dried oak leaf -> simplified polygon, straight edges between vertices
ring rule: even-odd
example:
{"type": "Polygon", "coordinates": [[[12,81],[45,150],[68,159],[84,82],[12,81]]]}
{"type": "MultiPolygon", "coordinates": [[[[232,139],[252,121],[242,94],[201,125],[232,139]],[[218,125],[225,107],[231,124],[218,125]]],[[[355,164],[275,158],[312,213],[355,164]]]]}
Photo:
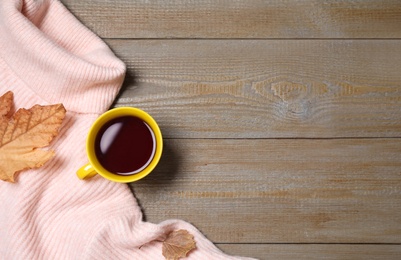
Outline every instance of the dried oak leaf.
{"type": "Polygon", "coordinates": [[[51,141],[58,133],[59,128],[65,116],[66,110],[62,104],[58,104],[46,106],[36,105],[29,109],[20,109],[12,116],[10,116],[13,100],[13,96],[12,92],[8,92],[0,98],[0,179],[5,181],[14,182],[14,175],[23,170],[40,167],[51,158],[55,155],[53,151],[37,149],[49,145],[51,141]]]}
{"type": "Polygon", "coordinates": [[[172,232],[168,234],[167,238],[163,241],[162,252],[163,256],[168,260],[177,260],[182,257],[186,257],[188,253],[192,250],[196,248],[196,244],[192,235],[186,230],[178,230],[172,232]]]}

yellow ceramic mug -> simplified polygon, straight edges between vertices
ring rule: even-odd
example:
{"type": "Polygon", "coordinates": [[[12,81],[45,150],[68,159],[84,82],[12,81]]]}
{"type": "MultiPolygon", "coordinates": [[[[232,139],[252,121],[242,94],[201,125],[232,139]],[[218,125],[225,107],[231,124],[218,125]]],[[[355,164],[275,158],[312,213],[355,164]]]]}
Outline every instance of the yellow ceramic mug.
{"type": "Polygon", "coordinates": [[[110,110],[101,115],[94,123],[90,129],[87,137],[86,146],[86,150],[89,162],[77,171],[77,175],[80,179],[84,179],[92,177],[98,174],[112,181],[126,183],[136,181],[146,176],[155,168],[159,161],[161,156],[163,147],[162,134],[155,120],[147,113],[137,108],[129,107],[118,107],[110,110]],[[132,155],[122,150],[123,154],[118,154],[120,150],[111,149],[107,147],[115,147],[118,141],[125,147],[133,142],[143,142],[140,140],[148,138],[151,136],[153,143],[152,149],[148,145],[143,147],[144,151],[146,150],[146,155],[138,154],[142,148],[138,144],[132,155]],[[147,162],[135,171],[126,173],[121,173],[113,168],[124,167],[123,163],[134,163],[135,156],[141,157],[149,155],[147,162]],[[139,132],[132,131],[126,127],[128,123],[121,124],[115,123],[121,121],[121,119],[130,120],[125,122],[137,122],[142,121],[149,131],[150,135],[143,137],[139,136],[135,137],[139,133],[145,133],[146,129],[145,127],[133,124],[133,127],[140,127],[145,130],[138,130],[139,132]],[[107,136],[112,136],[112,140],[119,139],[115,143],[111,142],[104,145],[99,140],[100,135],[105,136],[107,131],[111,133],[107,136]],[[120,165],[114,166],[113,156],[117,161],[121,160],[120,165]],[[104,155],[109,157],[109,162],[103,160],[104,155]],[[130,156],[126,162],[121,159],[121,155],[125,158],[130,156]],[[101,151],[105,154],[101,154],[100,147],[106,147],[101,151]],[[115,125],[109,128],[110,123],[115,125]],[[125,125],[122,129],[120,125],[125,125]],[[150,155],[149,148],[152,150],[150,155]],[[133,141],[130,139],[137,138],[133,141]],[[108,126],[109,130],[105,130],[108,126]],[[124,135],[120,134],[124,131],[124,135]],[[118,153],[113,155],[113,152],[118,153]]]}

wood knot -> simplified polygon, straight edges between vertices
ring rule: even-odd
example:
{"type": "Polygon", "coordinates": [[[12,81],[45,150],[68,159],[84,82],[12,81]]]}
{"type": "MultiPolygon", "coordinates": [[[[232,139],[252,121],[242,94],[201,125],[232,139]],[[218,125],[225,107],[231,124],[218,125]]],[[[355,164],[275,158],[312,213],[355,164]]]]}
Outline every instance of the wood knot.
{"type": "Polygon", "coordinates": [[[271,90],[275,96],[278,96],[283,102],[282,106],[286,111],[287,116],[291,118],[304,118],[309,116],[309,112],[315,98],[320,96],[328,92],[327,86],[324,84],[304,84],[296,83],[288,81],[280,81],[282,82],[273,83],[271,86],[271,90]]]}

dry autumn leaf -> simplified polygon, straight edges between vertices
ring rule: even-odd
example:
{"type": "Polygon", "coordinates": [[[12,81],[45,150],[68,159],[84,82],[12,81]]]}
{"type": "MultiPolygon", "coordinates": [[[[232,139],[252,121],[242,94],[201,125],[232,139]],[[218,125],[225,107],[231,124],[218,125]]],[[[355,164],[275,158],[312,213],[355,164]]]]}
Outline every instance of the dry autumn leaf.
{"type": "Polygon", "coordinates": [[[182,257],[186,257],[188,253],[192,250],[196,248],[196,244],[192,235],[186,230],[178,230],[170,233],[164,241],[162,248],[162,253],[164,257],[168,260],[177,260],[182,257]]]}
{"type": "Polygon", "coordinates": [[[14,175],[23,170],[40,167],[54,155],[53,151],[37,149],[49,145],[52,139],[58,134],[58,130],[65,116],[66,111],[62,104],[44,106],[36,105],[29,109],[20,109],[12,116],[10,116],[13,100],[13,96],[12,92],[8,92],[0,98],[0,179],[5,181],[14,182],[14,175]]]}
{"type": "Polygon", "coordinates": [[[13,105],[13,93],[10,91],[9,91],[4,94],[4,95],[0,97],[0,117],[4,116],[6,117],[10,116],[12,107],[13,105]]]}

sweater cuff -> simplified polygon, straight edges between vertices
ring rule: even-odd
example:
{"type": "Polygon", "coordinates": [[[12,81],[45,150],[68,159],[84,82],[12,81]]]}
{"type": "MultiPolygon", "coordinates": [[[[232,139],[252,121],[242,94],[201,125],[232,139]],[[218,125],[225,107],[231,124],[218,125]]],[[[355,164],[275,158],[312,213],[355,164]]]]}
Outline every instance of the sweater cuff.
{"type": "Polygon", "coordinates": [[[102,40],[84,26],[57,0],[0,0],[0,56],[14,74],[25,83],[28,88],[43,99],[50,103],[63,103],[67,110],[82,113],[102,113],[110,107],[117,94],[125,76],[125,64],[119,60],[102,40]]]}

